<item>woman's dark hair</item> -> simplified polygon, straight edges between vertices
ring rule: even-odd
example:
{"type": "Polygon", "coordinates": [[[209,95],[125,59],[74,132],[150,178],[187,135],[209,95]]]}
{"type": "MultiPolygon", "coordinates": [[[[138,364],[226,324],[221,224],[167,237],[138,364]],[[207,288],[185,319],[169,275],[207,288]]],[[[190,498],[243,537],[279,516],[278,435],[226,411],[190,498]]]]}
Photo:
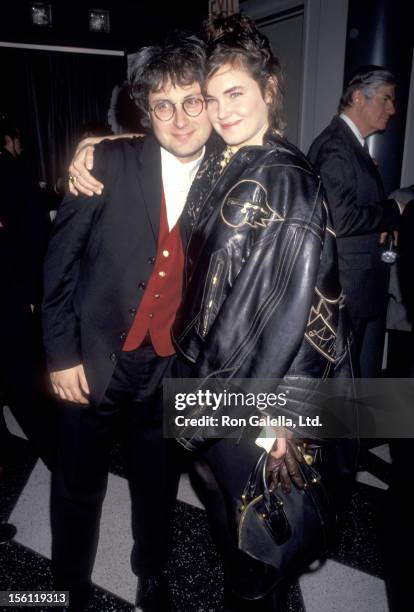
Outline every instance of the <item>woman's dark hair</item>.
{"type": "Polygon", "coordinates": [[[272,128],[281,130],[283,126],[281,115],[282,105],[282,74],[280,62],[273,52],[267,37],[259,31],[253,20],[242,14],[235,14],[228,17],[218,17],[207,24],[207,62],[206,66],[207,80],[215,74],[223,64],[229,64],[235,67],[241,67],[248,71],[251,76],[259,85],[263,98],[269,93],[271,94],[271,101],[269,105],[269,123],[272,128]]]}
{"type": "Polygon", "coordinates": [[[168,38],[163,45],[156,45],[143,48],[129,59],[128,76],[131,96],[143,114],[142,122],[147,128],[150,124],[148,117],[148,100],[150,92],[159,91],[169,82],[174,86],[185,86],[197,82],[203,84],[205,76],[205,44],[194,35],[183,31],[175,31],[168,38]]]}

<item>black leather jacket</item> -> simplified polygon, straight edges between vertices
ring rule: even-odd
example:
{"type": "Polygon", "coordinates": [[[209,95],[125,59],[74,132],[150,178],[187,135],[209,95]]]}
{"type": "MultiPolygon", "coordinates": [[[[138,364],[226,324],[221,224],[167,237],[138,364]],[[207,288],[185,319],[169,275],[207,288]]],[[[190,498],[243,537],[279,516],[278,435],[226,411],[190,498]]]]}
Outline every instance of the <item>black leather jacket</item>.
{"type": "MultiPolygon", "coordinates": [[[[328,213],[320,180],[303,154],[285,140],[272,133],[267,135],[265,145],[244,147],[236,153],[211,187],[213,159],[204,161],[190,194],[186,213],[192,217],[193,229],[187,250],[185,274],[185,292],[172,332],[176,350],[194,365],[193,375],[199,378],[218,377],[226,379],[239,378],[325,378],[333,376],[350,376],[349,343],[348,327],[338,275],[335,235],[328,223],[328,213]]],[[[319,410],[306,402],[294,408],[298,413],[312,416],[319,410]]]]}

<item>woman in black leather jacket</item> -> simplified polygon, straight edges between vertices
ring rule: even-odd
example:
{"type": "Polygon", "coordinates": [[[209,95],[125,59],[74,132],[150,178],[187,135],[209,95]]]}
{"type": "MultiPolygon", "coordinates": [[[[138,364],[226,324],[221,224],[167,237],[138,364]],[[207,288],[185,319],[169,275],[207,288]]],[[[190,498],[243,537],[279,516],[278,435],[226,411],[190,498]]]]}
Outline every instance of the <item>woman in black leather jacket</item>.
{"type": "MultiPolygon", "coordinates": [[[[191,366],[191,376],[201,379],[284,379],[284,389],[296,393],[298,400],[290,403],[282,410],[285,417],[314,417],[321,413],[320,408],[300,399],[296,382],[350,375],[348,336],[343,317],[343,300],[337,274],[335,235],[330,227],[320,179],[302,153],[281,137],[280,102],[281,65],[272,53],[268,39],[243,15],[215,21],[210,33],[205,94],[208,114],[213,127],[228,145],[222,154],[213,154],[204,161],[190,192],[185,212],[191,216],[193,228],[186,255],[184,296],[172,332],[177,351],[191,366]]],[[[220,541],[230,587],[250,598],[258,584],[248,582],[253,572],[259,581],[264,568],[250,566],[247,557],[243,559],[234,547],[234,517],[240,504],[241,492],[262,445],[269,451],[268,470],[275,487],[279,482],[286,491],[302,484],[297,468],[296,446],[289,441],[290,432],[281,429],[276,440],[255,441],[253,432],[244,432],[243,440],[223,439],[203,452],[204,467],[200,471],[211,490],[216,479],[215,505],[206,504],[220,541]],[[217,495],[222,495],[222,504],[217,503],[217,495]]],[[[279,587],[259,602],[249,602],[254,610],[283,610],[285,592],[279,587]]],[[[194,433],[194,428],[183,432],[183,444],[192,449],[204,446],[209,428],[194,433]]],[[[309,437],[309,432],[297,425],[296,432],[309,437]]],[[[235,609],[248,605],[240,599],[235,609]]],[[[193,415],[202,414],[202,409],[196,408],[193,415]]]]}

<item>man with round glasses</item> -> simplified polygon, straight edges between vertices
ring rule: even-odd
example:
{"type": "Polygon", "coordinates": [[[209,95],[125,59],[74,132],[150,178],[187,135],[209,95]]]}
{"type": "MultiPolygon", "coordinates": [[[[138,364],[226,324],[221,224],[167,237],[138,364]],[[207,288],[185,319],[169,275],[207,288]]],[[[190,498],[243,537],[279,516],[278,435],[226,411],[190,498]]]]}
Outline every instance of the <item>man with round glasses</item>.
{"type": "Polygon", "coordinates": [[[162,121],[168,121],[173,117],[176,112],[177,104],[182,106],[182,108],[189,117],[197,117],[203,111],[204,103],[203,98],[199,97],[190,96],[185,98],[182,102],[174,103],[169,100],[162,100],[158,102],[152,108],[148,109],[155,114],[156,118],[162,121]]]}
{"type": "MultiPolygon", "coordinates": [[[[43,309],[44,341],[53,389],[61,401],[58,410],[57,455],[52,481],[51,511],[53,544],[52,549],[52,566],[56,588],[71,591],[71,610],[81,610],[89,596],[98,537],[100,512],[106,489],[110,441],[116,424],[120,425],[132,502],[132,526],[134,545],[131,558],[133,570],[140,577],[136,603],[144,610],[162,611],[168,608],[164,572],[178,477],[169,443],[162,436],[162,379],[172,370],[174,350],[170,337],[170,329],[181,298],[184,252],[190,228],[185,227],[181,215],[190,186],[203,158],[205,144],[211,132],[200,87],[204,77],[204,46],[195,36],[176,36],[163,45],[144,48],[136,54],[129,68],[131,93],[153,133],[145,138],[103,142],[95,148],[95,171],[106,188],[92,198],[67,196],[59,208],[45,264],[45,287],[43,309]]],[[[72,174],[72,189],[76,187],[78,178],[72,174]]]]}

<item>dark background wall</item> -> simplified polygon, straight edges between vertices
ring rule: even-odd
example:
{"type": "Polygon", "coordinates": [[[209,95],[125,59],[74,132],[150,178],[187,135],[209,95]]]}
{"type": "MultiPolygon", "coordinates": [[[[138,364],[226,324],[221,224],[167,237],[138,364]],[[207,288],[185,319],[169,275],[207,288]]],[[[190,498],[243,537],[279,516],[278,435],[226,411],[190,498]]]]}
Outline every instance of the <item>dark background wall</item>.
{"type": "MultiPolygon", "coordinates": [[[[124,80],[126,75],[126,57],[93,53],[89,54],[47,50],[0,47],[0,63],[2,67],[2,83],[0,97],[0,113],[12,117],[22,131],[26,155],[30,156],[39,178],[52,185],[67,167],[82,128],[86,124],[105,124],[113,87],[124,80]]],[[[39,27],[31,23],[31,3],[27,1],[13,0],[8,4],[2,3],[0,26],[0,42],[120,51],[127,53],[135,51],[141,47],[161,40],[171,29],[178,28],[201,32],[203,20],[207,17],[208,0],[178,1],[169,5],[147,2],[127,2],[103,1],[78,4],[71,2],[50,2],[52,9],[52,27],[39,27]],[[110,14],[110,33],[89,32],[88,8],[108,9],[110,14]]]]}
{"type": "MultiPolygon", "coordinates": [[[[289,69],[290,79],[300,90],[300,109],[293,109],[289,136],[306,151],[310,143],[335,113],[344,75],[358,65],[366,63],[386,63],[396,74],[399,82],[398,97],[398,112],[385,135],[373,136],[373,153],[379,161],[388,192],[398,186],[400,177],[413,39],[412,22],[409,13],[412,3],[405,0],[301,0],[240,0],[240,7],[259,22],[278,12],[286,13],[286,8],[304,7],[302,38],[297,34],[291,48],[297,52],[294,56],[288,48],[287,59],[280,48],[283,37],[289,41],[290,32],[276,33],[272,42],[289,69]]],[[[82,124],[105,122],[113,87],[124,80],[126,71],[126,57],[32,50],[8,49],[0,46],[0,62],[2,69],[2,81],[0,95],[0,111],[14,114],[26,137],[27,151],[31,150],[41,178],[52,183],[69,161],[82,124]]],[[[160,40],[173,28],[185,28],[200,33],[208,11],[208,0],[177,0],[168,4],[148,1],[125,2],[87,0],[81,3],[51,0],[53,19],[52,28],[34,27],[30,20],[30,3],[26,0],[7,0],[2,3],[0,18],[0,42],[80,47],[129,53],[160,40]],[[109,9],[111,30],[108,34],[89,32],[88,8],[109,9]]],[[[289,108],[289,91],[285,102],[289,108]]]]}
{"type": "Polygon", "coordinates": [[[42,44],[92,47],[104,49],[123,49],[129,52],[160,39],[173,28],[186,28],[196,31],[200,30],[202,21],[207,17],[208,7],[208,0],[177,0],[173,2],[142,1],[128,2],[112,0],[92,0],[79,3],[68,1],[57,1],[49,0],[48,4],[52,4],[53,22],[52,28],[34,27],[30,20],[30,8],[31,2],[19,0],[2,1],[0,25],[0,40],[42,44]],[[110,10],[111,30],[109,34],[89,32],[88,11],[90,7],[110,10]]]}
{"type": "Polygon", "coordinates": [[[2,65],[3,86],[0,97],[0,111],[12,119],[21,130],[24,152],[31,160],[39,179],[53,185],[59,176],[64,173],[80,135],[83,126],[87,124],[105,124],[112,89],[116,83],[124,77],[126,61],[124,57],[103,56],[33,50],[0,48],[0,61],[2,65]]]}

